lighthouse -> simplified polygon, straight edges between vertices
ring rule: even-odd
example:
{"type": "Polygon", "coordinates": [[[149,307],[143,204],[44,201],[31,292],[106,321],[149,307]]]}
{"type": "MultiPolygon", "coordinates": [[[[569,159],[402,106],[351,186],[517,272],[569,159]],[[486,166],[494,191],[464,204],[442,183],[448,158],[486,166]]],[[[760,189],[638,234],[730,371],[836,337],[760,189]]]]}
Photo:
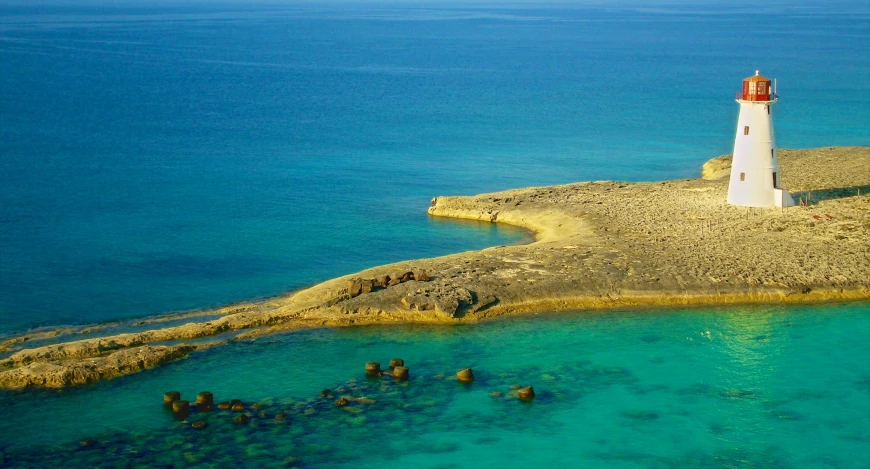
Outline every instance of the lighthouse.
{"type": "Polygon", "coordinates": [[[736,100],[740,106],[733,152],[732,163],[727,199],[728,204],[750,207],[786,207],[794,205],[794,201],[788,192],[780,187],[772,120],[772,105],[777,102],[777,95],[771,87],[771,80],[762,76],[756,71],[755,75],[743,80],[742,92],[738,92],[736,100]]]}

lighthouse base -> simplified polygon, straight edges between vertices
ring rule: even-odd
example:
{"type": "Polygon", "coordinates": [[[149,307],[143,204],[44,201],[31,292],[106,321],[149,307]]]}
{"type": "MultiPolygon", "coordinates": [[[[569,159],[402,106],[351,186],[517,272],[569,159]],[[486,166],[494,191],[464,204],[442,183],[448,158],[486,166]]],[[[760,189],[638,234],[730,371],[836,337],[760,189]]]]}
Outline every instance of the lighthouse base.
{"type": "Polygon", "coordinates": [[[787,190],[780,188],[768,189],[765,197],[758,197],[758,193],[754,198],[745,197],[745,195],[737,192],[733,193],[729,191],[727,199],[727,203],[731,205],[759,208],[781,208],[790,207],[796,205],[794,199],[787,190]]]}
{"type": "Polygon", "coordinates": [[[790,207],[796,205],[792,197],[786,189],[776,188],[774,190],[774,202],[775,206],[781,208],[786,207],[790,207]]]}

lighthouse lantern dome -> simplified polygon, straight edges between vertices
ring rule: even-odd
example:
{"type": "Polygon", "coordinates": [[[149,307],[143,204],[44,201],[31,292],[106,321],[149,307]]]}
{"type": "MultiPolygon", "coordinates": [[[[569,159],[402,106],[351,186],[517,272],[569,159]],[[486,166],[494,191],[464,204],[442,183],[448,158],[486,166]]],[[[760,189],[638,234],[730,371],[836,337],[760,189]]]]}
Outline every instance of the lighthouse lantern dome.
{"type": "Polygon", "coordinates": [[[771,88],[771,80],[760,75],[756,70],[756,74],[743,80],[742,92],[737,99],[741,99],[745,101],[769,101],[775,98],[773,91],[771,88]]]}

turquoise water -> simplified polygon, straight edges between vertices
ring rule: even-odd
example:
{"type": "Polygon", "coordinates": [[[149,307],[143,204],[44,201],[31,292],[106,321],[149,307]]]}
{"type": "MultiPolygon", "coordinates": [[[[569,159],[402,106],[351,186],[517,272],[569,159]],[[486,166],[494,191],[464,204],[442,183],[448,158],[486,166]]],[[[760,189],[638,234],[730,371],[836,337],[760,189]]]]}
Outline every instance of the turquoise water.
{"type": "Polygon", "coordinates": [[[39,325],[86,323],[203,307],[276,294],[383,263],[521,241],[520,231],[426,219],[425,210],[433,196],[602,179],[651,180],[697,176],[702,161],[731,150],[737,107],[733,100],[743,78],[758,69],[777,80],[781,101],[775,108],[778,145],[785,147],[870,144],[870,21],[866,1],[768,2],[610,2],[606,5],[489,2],[484,4],[241,2],[26,2],[7,0],[0,7],[0,334],[39,325]]]}
{"type": "Polygon", "coordinates": [[[375,327],[305,331],[219,347],[174,365],[68,392],[0,393],[4,417],[0,421],[1,447],[7,467],[292,467],[457,467],[720,468],[864,468],[870,462],[870,323],[870,303],[839,305],[599,312],[531,315],[467,327],[375,327]],[[162,393],[174,389],[191,399],[201,390],[213,391],[216,401],[242,399],[253,417],[246,425],[229,421],[239,413],[220,411],[192,415],[188,422],[207,421],[208,427],[198,430],[176,422],[162,407],[162,393]],[[392,357],[403,358],[410,369],[411,381],[396,385],[391,378],[365,379],[364,362],[375,360],[385,366],[392,357]],[[317,395],[325,387],[337,394],[342,386],[345,394],[372,399],[374,404],[352,404],[343,410],[317,395]],[[532,385],[538,397],[530,404],[509,396],[511,385],[532,385]],[[451,379],[457,368],[473,367],[477,381],[466,387],[451,379]],[[79,440],[94,439],[93,446],[80,447],[79,440]],[[273,418],[279,411],[288,414],[283,422],[273,418]]]}
{"type": "MultiPolygon", "coordinates": [[[[0,3],[0,336],[34,326],[116,320],[273,295],[378,264],[529,240],[527,233],[507,227],[430,219],[424,213],[431,197],[596,179],[651,180],[696,176],[702,161],[730,151],[737,110],[733,98],[741,79],[757,70],[778,80],[777,143],[782,147],[870,144],[870,12],[865,1],[785,2],[612,2],[608,6],[558,3],[415,4],[231,2],[6,2],[0,3]]],[[[63,392],[0,393],[0,467],[417,467],[764,468],[867,467],[870,463],[870,306],[867,302],[809,307],[758,307],[535,315],[467,327],[377,327],[307,331],[227,344],[159,369],[63,392]],[[174,422],[161,406],[162,393],[173,389],[192,399],[199,390],[261,406],[247,425],[230,422],[230,411],[193,415],[208,426],[199,430],[174,422]],[[362,378],[364,362],[404,357],[413,376],[408,384],[362,378]],[[324,387],[376,401],[338,409],[317,395],[324,387]],[[534,385],[539,397],[529,405],[511,397],[512,385],[534,385]],[[466,365],[474,368],[477,382],[462,387],[448,377],[466,365]]]]}

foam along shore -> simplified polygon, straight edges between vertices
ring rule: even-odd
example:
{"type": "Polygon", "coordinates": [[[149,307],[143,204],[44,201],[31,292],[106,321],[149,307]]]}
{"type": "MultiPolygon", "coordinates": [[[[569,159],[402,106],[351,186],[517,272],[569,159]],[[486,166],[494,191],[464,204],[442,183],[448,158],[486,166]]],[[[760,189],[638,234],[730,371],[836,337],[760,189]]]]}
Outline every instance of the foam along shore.
{"type": "Polygon", "coordinates": [[[143,331],[115,334],[106,326],[97,338],[92,330],[73,328],[19,335],[0,342],[0,388],[64,387],[132,373],[179,359],[202,348],[277,332],[303,328],[405,322],[461,324],[512,313],[645,306],[870,299],[870,147],[836,147],[805,150],[778,150],[781,182],[802,205],[783,209],[752,209],[725,204],[731,157],[717,157],[704,164],[702,178],[643,183],[602,181],[520,189],[466,197],[438,197],[432,200],[429,215],[505,223],[532,229],[537,239],[531,244],[506,246],[381,266],[328,281],[291,294],[183,316],[191,321],[183,324],[149,321],[143,331]]]}

